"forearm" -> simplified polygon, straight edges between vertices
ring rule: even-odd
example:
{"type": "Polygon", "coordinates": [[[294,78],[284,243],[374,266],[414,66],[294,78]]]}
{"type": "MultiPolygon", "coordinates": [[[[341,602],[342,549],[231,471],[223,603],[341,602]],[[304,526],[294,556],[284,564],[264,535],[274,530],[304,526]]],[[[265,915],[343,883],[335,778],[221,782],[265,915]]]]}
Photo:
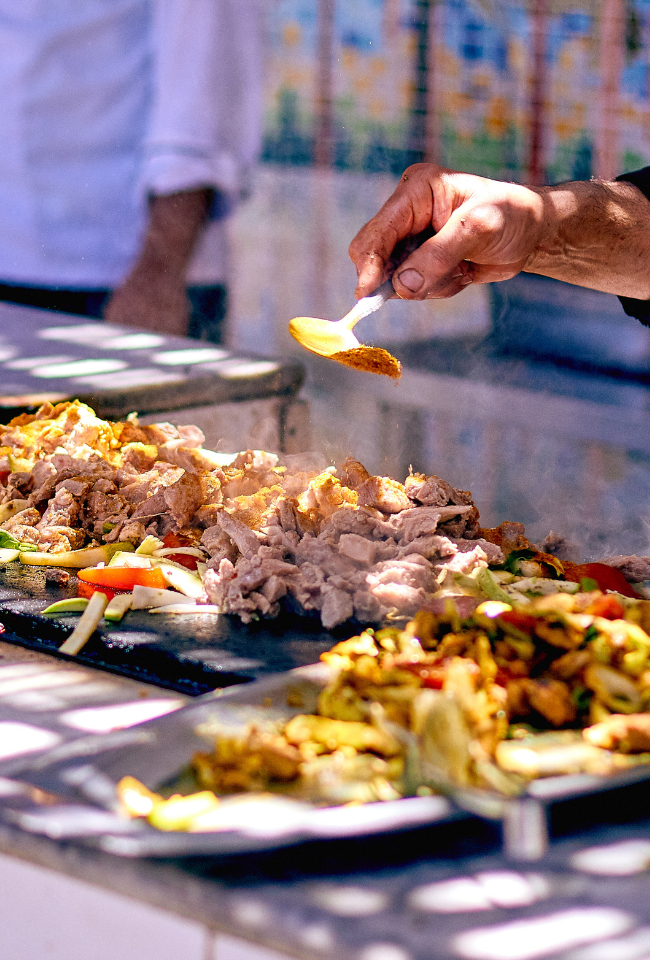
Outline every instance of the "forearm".
{"type": "Polygon", "coordinates": [[[128,275],[114,293],[105,307],[104,316],[109,322],[133,326],[179,336],[187,336],[189,308],[186,292],[186,275],[190,257],[208,216],[211,193],[207,188],[153,197],[150,202],[148,225],[139,256],[128,275]]]}
{"type": "Polygon", "coordinates": [[[533,189],[542,202],[538,242],[523,268],[527,272],[535,273],[594,289],[643,300],[650,299],[650,203],[636,187],[627,182],[607,182],[594,180],[533,189]]]}
{"type": "Polygon", "coordinates": [[[185,277],[188,264],[196,243],[207,220],[211,195],[210,189],[198,189],[165,195],[152,196],[149,203],[149,220],[141,251],[137,263],[139,269],[158,275],[178,278],[185,277]]]}

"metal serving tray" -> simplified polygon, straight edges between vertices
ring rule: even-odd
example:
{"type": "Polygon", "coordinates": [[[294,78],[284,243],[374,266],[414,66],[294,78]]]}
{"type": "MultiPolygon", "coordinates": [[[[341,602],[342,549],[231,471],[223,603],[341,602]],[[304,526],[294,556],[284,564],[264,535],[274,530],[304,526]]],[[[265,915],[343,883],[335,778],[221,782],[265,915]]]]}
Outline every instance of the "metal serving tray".
{"type": "MultiPolygon", "coordinates": [[[[123,856],[225,855],[286,846],[314,839],[353,837],[399,831],[473,815],[501,823],[505,852],[514,859],[533,861],[543,856],[549,844],[549,823],[563,807],[573,830],[582,829],[597,807],[606,821],[619,806],[632,815],[644,811],[650,795],[650,764],[610,776],[580,775],[555,776],[532,781],[523,795],[512,799],[481,789],[461,789],[433,777],[429,782],[445,795],[416,797],[361,806],[319,807],[280,797],[265,805],[242,800],[226,801],[240,804],[241,816],[235,828],[219,833],[161,833],[145,823],[124,821],[115,816],[115,783],[129,773],[154,790],[177,776],[197,749],[205,749],[206,740],[197,734],[197,727],[239,728],[252,720],[264,721],[287,718],[298,712],[314,711],[317,695],[330,674],[326,664],[317,664],[199,698],[169,715],[95,741],[85,753],[80,743],[72,756],[44,756],[23,767],[22,776],[39,787],[65,797],[73,804],[93,804],[114,816],[113,828],[91,838],[83,825],[66,820],[65,834],[123,856]],[[300,709],[287,708],[287,693],[299,696],[300,709]]],[[[54,808],[18,822],[24,828],[46,833],[60,831],[61,810],[54,808]]]]}
{"type": "Polygon", "coordinates": [[[49,803],[39,806],[21,799],[20,805],[0,806],[0,817],[26,830],[96,846],[111,853],[127,857],[214,856],[270,850],[311,840],[369,836],[456,820],[467,815],[442,796],[416,797],[361,806],[319,807],[280,796],[261,800],[250,797],[228,799],[234,828],[213,833],[160,832],[145,822],[127,820],[117,814],[115,786],[123,775],[131,774],[153,789],[172,779],[187,765],[195,749],[206,749],[206,740],[195,732],[202,725],[239,728],[252,720],[280,719],[315,708],[316,697],[330,674],[325,664],[316,664],[197,699],[171,715],[95,740],[86,752],[82,743],[38,758],[22,766],[21,779],[45,792],[49,803]],[[302,698],[300,711],[286,706],[288,691],[302,698]]]}

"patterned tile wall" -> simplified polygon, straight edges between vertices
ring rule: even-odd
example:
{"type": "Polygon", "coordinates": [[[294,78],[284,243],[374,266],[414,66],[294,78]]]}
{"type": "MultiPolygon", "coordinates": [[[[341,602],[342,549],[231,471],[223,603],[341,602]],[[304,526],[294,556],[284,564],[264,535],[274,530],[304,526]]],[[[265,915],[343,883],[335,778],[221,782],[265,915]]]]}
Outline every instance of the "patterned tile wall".
{"type": "Polygon", "coordinates": [[[650,0],[435,0],[268,0],[264,3],[267,52],[265,161],[297,165],[322,164],[355,171],[399,173],[411,161],[426,157],[474,172],[523,181],[609,176],[650,162],[650,0]]]}

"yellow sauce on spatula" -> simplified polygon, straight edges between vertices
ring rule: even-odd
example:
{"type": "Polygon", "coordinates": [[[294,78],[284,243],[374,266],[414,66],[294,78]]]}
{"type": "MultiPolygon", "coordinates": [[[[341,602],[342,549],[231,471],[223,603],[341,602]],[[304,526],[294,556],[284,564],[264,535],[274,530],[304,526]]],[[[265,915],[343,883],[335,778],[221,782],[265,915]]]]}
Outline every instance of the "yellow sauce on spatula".
{"type": "Polygon", "coordinates": [[[361,345],[359,347],[330,354],[329,358],[357,370],[376,374],[385,375],[397,380],[401,377],[402,367],[399,361],[383,348],[361,345]]]}

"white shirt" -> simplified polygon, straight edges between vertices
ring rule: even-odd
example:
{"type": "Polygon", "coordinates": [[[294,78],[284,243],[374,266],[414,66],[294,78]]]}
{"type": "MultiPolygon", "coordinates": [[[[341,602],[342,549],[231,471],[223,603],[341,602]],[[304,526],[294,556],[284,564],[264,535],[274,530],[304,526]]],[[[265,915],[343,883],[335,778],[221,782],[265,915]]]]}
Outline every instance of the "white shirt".
{"type": "MultiPolygon", "coordinates": [[[[215,188],[235,198],[245,191],[259,149],[261,130],[261,61],[255,0],[0,0],[0,282],[98,288],[118,285],[132,265],[144,232],[147,194],[163,194],[206,186],[215,188]]],[[[192,282],[215,282],[223,279],[225,244],[222,221],[209,226],[189,275],[192,282]]]]}

